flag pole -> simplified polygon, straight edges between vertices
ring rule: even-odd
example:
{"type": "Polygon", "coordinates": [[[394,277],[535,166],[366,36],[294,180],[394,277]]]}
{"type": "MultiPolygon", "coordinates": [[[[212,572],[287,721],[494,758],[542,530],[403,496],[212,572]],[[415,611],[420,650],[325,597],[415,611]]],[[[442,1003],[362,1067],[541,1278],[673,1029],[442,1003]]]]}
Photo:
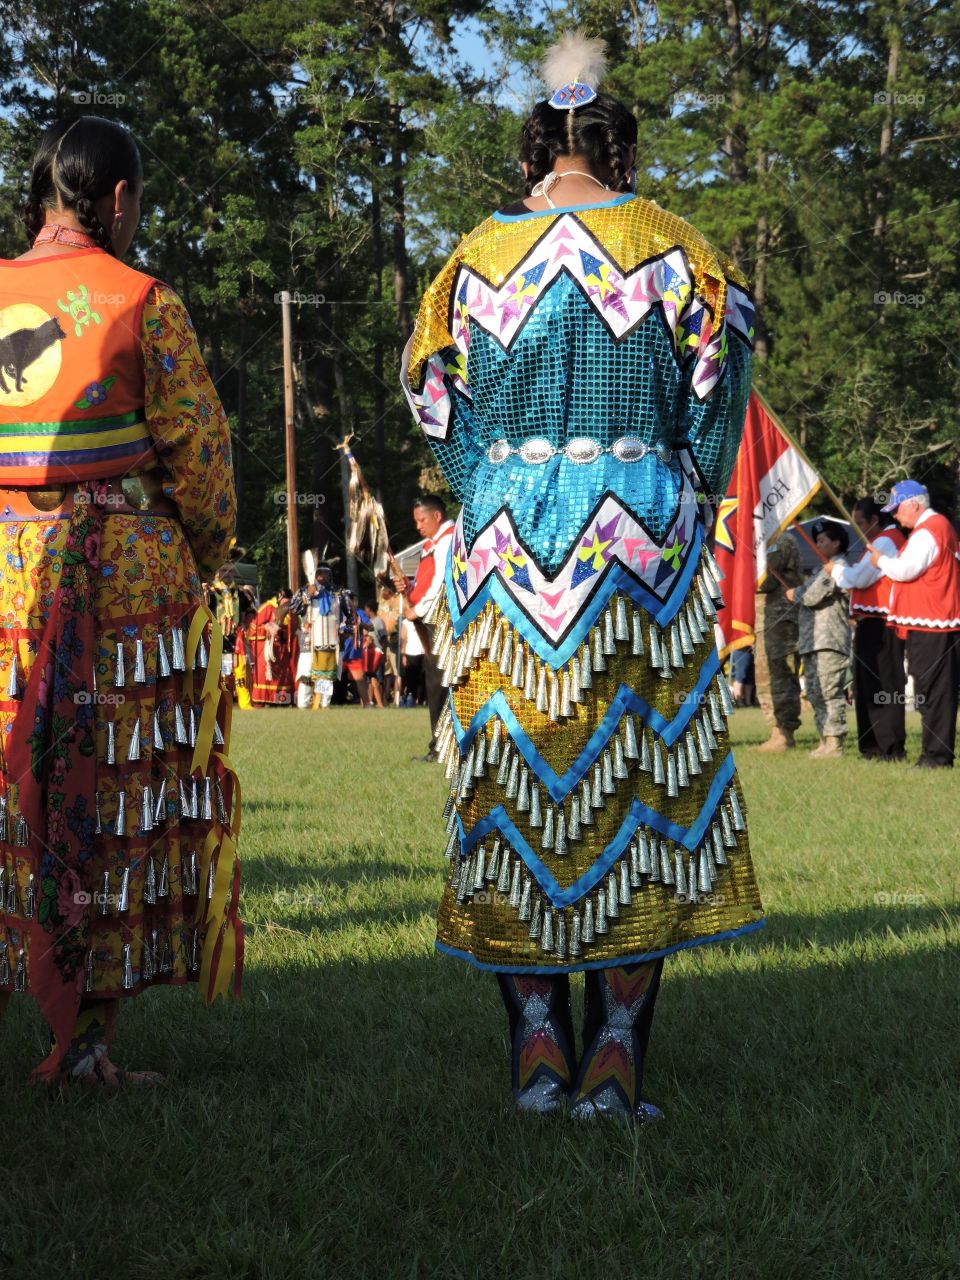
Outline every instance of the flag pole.
{"type": "Polygon", "coordinates": [[[820,473],[818,468],[814,467],[808,456],[791,434],[783,425],[770,405],[755,386],[751,390],[778,429],[800,456],[817,475],[824,490],[844,519],[850,524],[854,524],[852,517],[833,489],[820,473]]]}
{"type": "Polygon", "coordinates": [[[281,294],[281,303],[284,391],[285,482],[286,492],[286,536],[288,571],[288,585],[293,591],[299,579],[299,548],[297,522],[294,391],[292,357],[291,314],[291,295],[285,289],[281,294]]]}

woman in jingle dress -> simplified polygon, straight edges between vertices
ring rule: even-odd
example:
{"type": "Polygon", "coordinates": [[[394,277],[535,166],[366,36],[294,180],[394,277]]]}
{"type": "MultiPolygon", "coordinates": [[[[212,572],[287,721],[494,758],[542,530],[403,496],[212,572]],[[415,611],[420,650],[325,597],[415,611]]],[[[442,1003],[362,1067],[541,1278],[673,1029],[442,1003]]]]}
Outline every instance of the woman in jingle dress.
{"type": "Polygon", "coordinates": [[[51,1050],[31,1078],[51,1083],[80,1080],[114,1089],[122,1082],[156,1083],[156,1073],[124,1073],[109,1058],[121,1000],[155,986],[198,982],[205,1001],[240,987],[243,930],[237,915],[239,792],[227,755],[230,705],[220,682],[222,634],[201,596],[199,573],[209,577],[225,559],[236,517],[228,427],[182,302],[168,286],[121,263],[139,222],[142,173],[138,149],[124,128],[92,116],[51,127],[36,153],[26,222],[33,246],[16,260],[0,262],[0,522],[5,553],[0,580],[0,1004],[16,991],[34,995],[51,1030],[51,1050]]]}
{"type": "Polygon", "coordinates": [[[712,623],[721,592],[706,539],[737,452],[749,390],[753,312],[743,279],[690,225],[631,193],[637,121],[618,101],[594,89],[603,69],[602,46],[579,35],[564,37],[544,63],[550,99],[538,103],[523,129],[523,163],[529,197],[495,213],[465,237],[424,297],[402,375],[411,406],[463,508],[454,537],[437,624],[437,652],[451,692],[440,745],[453,787],[447,809],[449,870],[439,914],[438,949],[496,973],[510,1020],[513,1095],[523,1110],[645,1120],[660,1113],[640,1098],[643,1062],[664,956],[683,948],[746,934],[763,924],[726,723],[732,705],[718,662],[712,623]],[[574,1051],[569,974],[586,971],[586,1014],[580,1058],[574,1051]]]}

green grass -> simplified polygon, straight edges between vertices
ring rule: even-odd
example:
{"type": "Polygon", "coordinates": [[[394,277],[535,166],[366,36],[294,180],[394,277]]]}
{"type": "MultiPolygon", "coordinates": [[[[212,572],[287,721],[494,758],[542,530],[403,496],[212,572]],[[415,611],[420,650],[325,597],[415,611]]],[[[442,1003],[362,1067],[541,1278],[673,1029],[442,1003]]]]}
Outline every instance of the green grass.
{"type": "Polygon", "coordinates": [[[248,933],[244,999],[204,1011],[194,990],[151,992],[124,1011],[115,1053],[120,1062],[166,1071],[169,1083],[157,1093],[48,1099],[22,1082],[43,1051],[43,1027],[32,1001],[14,1000],[1,1029],[0,1135],[7,1179],[0,1200],[0,1272],[4,1277],[239,1278],[349,1277],[679,1278],[948,1277],[960,1276],[960,1171],[957,860],[960,795],[953,775],[859,762],[759,756],[747,748],[765,735],[757,711],[735,716],[755,859],[769,917],[767,929],[737,945],[699,949],[668,960],[651,1042],[645,1094],[667,1111],[666,1122],[647,1133],[522,1119],[513,1112],[507,1082],[505,1021],[492,978],[432,952],[441,873],[443,776],[410,758],[426,743],[424,712],[335,710],[321,715],[280,711],[236,715],[233,754],[244,784],[244,911],[248,933]]]}

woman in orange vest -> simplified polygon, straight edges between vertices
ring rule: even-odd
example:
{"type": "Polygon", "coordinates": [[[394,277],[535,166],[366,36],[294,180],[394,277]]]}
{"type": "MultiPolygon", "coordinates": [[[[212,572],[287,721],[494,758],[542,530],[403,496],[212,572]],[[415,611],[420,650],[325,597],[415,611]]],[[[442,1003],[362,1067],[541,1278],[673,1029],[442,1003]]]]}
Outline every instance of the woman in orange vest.
{"type": "MultiPolygon", "coordinates": [[[[905,757],[905,691],[904,642],[893,627],[887,625],[891,584],[873,564],[868,550],[854,566],[839,558],[831,563],[830,571],[837,585],[850,593],[850,616],[854,626],[853,651],[854,700],[860,754],[866,758],[902,761],[905,757]]],[[[871,496],[856,502],[852,512],[853,519],[869,547],[884,555],[897,556],[906,539],[871,496]]]]}
{"type": "Polygon", "coordinates": [[[198,982],[205,1001],[239,988],[243,932],[237,916],[239,792],[228,758],[229,704],[220,682],[222,635],[200,592],[200,574],[210,575],[224,559],[235,524],[235,503],[228,426],[182,302],[166,284],[121,263],[139,222],[143,172],[136,145],[123,127],[92,116],[52,126],[35,155],[26,223],[33,245],[17,259],[0,261],[0,519],[6,552],[0,579],[0,1009],[14,992],[33,994],[51,1030],[51,1049],[30,1078],[50,1083],[81,1081],[112,1090],[124,1082],[155,1084],[156,1073],[125,1073],[109,1059],[120,1002],[152,986],[198,982]]]}

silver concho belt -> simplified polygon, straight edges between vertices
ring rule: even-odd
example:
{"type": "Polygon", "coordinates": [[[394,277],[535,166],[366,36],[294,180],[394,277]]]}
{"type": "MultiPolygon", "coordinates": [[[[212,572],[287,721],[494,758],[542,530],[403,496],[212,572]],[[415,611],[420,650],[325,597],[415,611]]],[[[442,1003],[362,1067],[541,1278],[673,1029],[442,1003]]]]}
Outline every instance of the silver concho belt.
{"type": "Polygon", "coordinates": [[[652,446],[635,437],[622,435],[609,446],[603,446],[597,441],[588,437],[580,437],[569,440],[562,449],[556,448],[547,438],[535,437],[525,441],[518,447],[514,447],[505,439],[500,439],[492,443],[487,450],[487,457],[490,463],[496,465],[503,464],[511,455],[518,455],[523,462],[531,464],[543,464],[559,454],[578,466],[590,464],[606,453],[625,463],[638,461],[651,452],[662,462],[669,462],[673,456],[673,450],[665,441],[652,446]]]}

